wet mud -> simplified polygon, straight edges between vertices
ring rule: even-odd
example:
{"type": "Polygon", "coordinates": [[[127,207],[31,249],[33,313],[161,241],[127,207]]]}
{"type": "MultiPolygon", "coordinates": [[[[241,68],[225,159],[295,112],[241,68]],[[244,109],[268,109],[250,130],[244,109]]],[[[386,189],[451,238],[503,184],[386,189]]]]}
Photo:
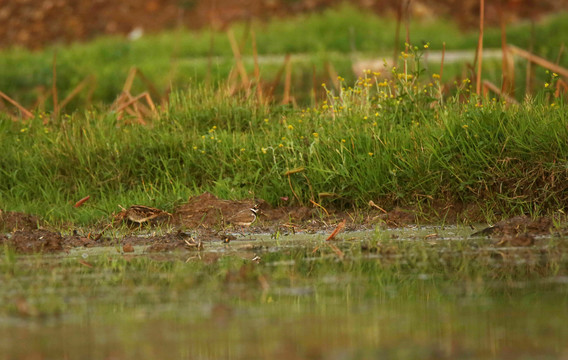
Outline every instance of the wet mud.
{"type": "MultiPolygon", "coordinates": [[[[162,210],[140,205],[136,205],[110,216],[108,223],[97,230],[85,233],[80,230],[72,230],[70,235],[47,228],[42,220],[35,216],[18,212],[0,211],[0,245],[7,246],[18,253],[54,253],[68,251],[74,248],[119,245],[124,253],[134,252],[134,246],[147,246],[145,252],[162,252],[179,250],[198,251],[204,248],[208,242],[218,241],[228,243],[245,234],[260,233],[274,233],[287,234],[299,232],[311,233],[316,232],[332,232],[340,221],[346,220],[344,230],[357,230],[379,226],[395,228],[417,223],[418,215],[411,210],[396,208],[386,211],[373,203],[369,210],[364,213],[348,213],[312,207],[285,207],[273,208],[263,200],[251,200],[235,201],[219,199],[209,192],[190,198],[188,202],[179,206],[169,213],[162,210]],[[227,221],[237,214],[253,207],[258,204],[260,210],[256,219],[250,226],[236,226],[227,221]],[[110,229],[121,229],[122,235],[118,238],[112,237],[110,229]]],[[[533,246],[536,237],[556,232],[552,219],[545,217],[534,219],[527,216],[517,216],[497,223],[480,231],[474,232],[471,236],[484,236],[493,238],[496,245],[522,246],[533,246]]],[[[454,206],[453,212],[446,211],[446,221],[449,213],[454,220],[459,220],[459,213],[454,206]]]]}

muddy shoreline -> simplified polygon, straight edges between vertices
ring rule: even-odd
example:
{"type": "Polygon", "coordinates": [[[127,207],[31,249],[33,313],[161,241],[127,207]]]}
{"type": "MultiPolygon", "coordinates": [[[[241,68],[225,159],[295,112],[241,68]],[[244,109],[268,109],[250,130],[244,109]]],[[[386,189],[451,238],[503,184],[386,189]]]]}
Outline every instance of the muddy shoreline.
{"type": "MultiPolygon", "coordinates": [[[[158,252],[178,250],[201,250],[207,242],[229,242],[243,236],[258,233],[286,234],[323,232],[332,234],[338,223],[345,219],[344,231],[371,229],[376,227],[395,228],[416,224],[438,224],[442,220],[434,216],[428,217],[414,210],[397,208],[387,211],[371,202],[369,209],[350,212],[335,211],[316,207],[286,207],[272,208],[262,200],[231,201],[219,199],[209,193],[204,194],[190,198],[188,202],[177,207],[171,214],[159,209],[136,205],[110,216],[105,225],[89,230],[71,226],[68,231],[62,232],[52,228],[38,217],[30,214],[0,210],[0,243],[21,254],[66,252],[70,249],[120,245],[124,253],[132,252],[134,246],[148,246],[146,252],[158,252]],[[256,203],[260,208],[257,219],[249,226],[236,226],[227,221],[231,217],[252,207],[256,203]],[[118,230],[123,234],[117,237],[111,230],[118,230]]],[[[506,244],[514,246],[533,246],[535,236],[546,235],[565,232],[548,217],[531,218],[527,216],[515,216],[488,227],[472,228],[472,235],[493,237],[496,244],[506,244]]],[[[444,224],[480,222],[475,211],[446,206],[444,224]]],[[[438,209],[432,209],[432,213],[440,213],[438,209]]]]}

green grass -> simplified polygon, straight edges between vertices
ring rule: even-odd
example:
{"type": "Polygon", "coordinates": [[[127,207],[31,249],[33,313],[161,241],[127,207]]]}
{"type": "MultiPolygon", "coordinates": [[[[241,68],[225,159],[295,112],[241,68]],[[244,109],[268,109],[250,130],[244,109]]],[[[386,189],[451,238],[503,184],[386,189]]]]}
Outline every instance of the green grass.
{"type": "Polygon", "coordinates": [[[495,213],[512,214],[528,213],[536,215],[564,209],[567,198],[566,185],[568,149],[565,104],[561,101],[551,103],[549,90],[544,90],[533,100],[509,107],[490,99],[484,99],[482,107],[470,92],[469,81],[460,84],[455,95],[438,98],[442,86],[435,77],[431,78],[414,65],[421,54],[417,51],[415,60],[408,63],[411,78],[400,72],[393,72],[394,80],[384,80],[371,74],[351,87],[344,83],[339,93],[326,89],[328,100],[315,107],[296,109],[286,106],[261,106],[254,98],[239,94],[231,96],[203,87],[173,93],[168,107],[147,126],[124,124],[113,112],[97,111],[67,115],[43,125],[42,113],[25,125],[4,117],[0,123],[0,142],[3,155],[0,160],[0,201],[6,209],[36,213],[52,221],[92,222],[116,210],[118,206],[139,203],[171,209],[191,196],[208,190],[222,198],[262,198],[274,205],[283,205],[281,198],[288,197],[292,203],[308,205],[310,200],[337,208],[362,207],[372,200],[387,208],[397,206],[428,207],[437,203],[479,207],[491,218],[495,213]],[[80,210],[72,208],[72,204],[88,194],[93,198],[80,210]],[[471,99],[464,103],[459,100],[463,95],[471,99]],[[286,171],[300,170],[288,176],[286,171]]]}
{"type": "Polygon", "coordinates": [[[146,255],[122,256],[112,249],[95,254],[91,248],[60,256],[17,256],[5,250],[0,261],[0,336],[0,351],[10,357],[23,357],[31,352],[52,358],[102,357],[120,354],[122,358],[282,358],[335,357],[339,354],[351,358],[392,357],[403,358],[523,357],[557,358],[566,351],[566,287],[562,280],[568,273],[565,241],[561,239],[541,239],[537,247],[528,249],[493,248],[484,240],[472,240],[437,229],[443,239],[426,242],[416,233],[398,232],[399,240],[392,240],[390,232],[378,230],[353,240],[334,242],[346,255],[340,261],[324,243],[321,235],[283,240],[279,246],[263,238],[253,242],[268,247],[256,253],[263,258],[260,264],[251,263],[254,252],[239,250],[239,244],[207,244],[203,253],[185,252],[154,257],[146,255]],[[369,242],[378,251],[369,253],[361,251],[362,242],[369,242]],[[52,334],[60,334],[66,341],[57,340],[52,334]],[[15,339],[26,339],[25,346],[15,339]]]}

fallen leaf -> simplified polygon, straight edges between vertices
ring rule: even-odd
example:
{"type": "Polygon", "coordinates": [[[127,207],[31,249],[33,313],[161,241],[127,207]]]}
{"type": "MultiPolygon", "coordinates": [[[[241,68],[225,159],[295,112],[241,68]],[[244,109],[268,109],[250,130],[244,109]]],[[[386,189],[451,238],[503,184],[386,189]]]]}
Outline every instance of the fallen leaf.
{"type": "Polygon", "coordinates": [[[81,199],[75,203],[74,207],[77,208],[83,205],[86,201],[90,199],[90,195],[87,196],[81,199]]]}

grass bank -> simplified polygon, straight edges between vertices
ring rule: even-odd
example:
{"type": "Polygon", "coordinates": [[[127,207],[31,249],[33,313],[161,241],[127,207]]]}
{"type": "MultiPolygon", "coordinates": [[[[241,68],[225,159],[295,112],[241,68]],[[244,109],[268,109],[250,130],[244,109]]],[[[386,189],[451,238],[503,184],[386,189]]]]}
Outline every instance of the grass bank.
{"type": "Polygon", "coordinates": [[[537,97],[522,104],[508,106],[494,99],[478,99],[470,93],[469,80],[457,85],[455,96],[443,96],[438,74],[426,74],[417,66],[421,55],[417,52],[405,71],[396,69],[387,77],[369,72],[350,87],[341,77],[338,92],[323,84],[328,99],[314,107],[297,109],[287,106],[263,106],[253,97],[202,88],[172,93],[169,106],[146,126],[127,123],[111,111],[90,111],[68,115],[44,123],[46,115],[40,114],[25,124],[12,121],[5,116],[0,121],[0,202],[6,210],[17,210],[39,214],[52,221],[70,220],[86,224],[117,210],[117,205],[140,203],[168,209],[194,195],[208,190],[222,198],[262,198],[274,205],[289,204],[310,204],[310,200],[328,206],[343,208],[362,207],[371,200],[388,209],[397,206],[431,209],[433,205],[476,206],[490,219],[497,214],[542,213],[563,210],[568,199],[568,135],[566,107],[560,99],[554,100],[550,90],[544,88],[537,97]],[[79,211],[71,206],[74,202],[87,195],[92,199],[79,211]]]}

